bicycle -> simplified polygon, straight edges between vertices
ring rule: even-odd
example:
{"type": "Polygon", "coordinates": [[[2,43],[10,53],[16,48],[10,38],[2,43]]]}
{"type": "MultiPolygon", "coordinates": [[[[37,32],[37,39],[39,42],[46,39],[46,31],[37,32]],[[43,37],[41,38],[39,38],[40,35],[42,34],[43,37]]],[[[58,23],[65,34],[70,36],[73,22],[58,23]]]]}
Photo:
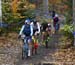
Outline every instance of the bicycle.
{"type": "Polygon", "coordinates": [[[47,31],[43,31],[42,34],[42,42],[45,47],[48,48],[48,43],[49,35],[47,31]]]}
{"type": "Polygon", "coordinates": [[[28,58],[30,54],[29,51],[29,41],[30,37],[25,37],[24,40],[22,50],[22,59],[27,58],[28,58]],[[29,55],[28,56],[28,54],[29,54],[29,55]]]}

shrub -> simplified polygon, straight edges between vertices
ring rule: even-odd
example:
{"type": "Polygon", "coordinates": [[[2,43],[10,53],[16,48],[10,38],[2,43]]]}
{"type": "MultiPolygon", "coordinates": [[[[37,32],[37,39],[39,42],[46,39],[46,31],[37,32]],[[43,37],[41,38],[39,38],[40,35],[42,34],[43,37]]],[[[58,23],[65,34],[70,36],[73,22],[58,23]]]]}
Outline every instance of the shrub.
{"type": "Polygon", "coordinates": [[[63,34],[63,39],[61,41],[62,44],[59,45],[63,46],[63,48],[66,48],[72,46],[73,46],[74,40],[73,30],[73,26],[71,25],[66,25],[68,24],[64,25],[64,26],[61,30],[61,31],[63,34]],[[66,37],[66,38],[65,39],[65,37],[66,37]]]}

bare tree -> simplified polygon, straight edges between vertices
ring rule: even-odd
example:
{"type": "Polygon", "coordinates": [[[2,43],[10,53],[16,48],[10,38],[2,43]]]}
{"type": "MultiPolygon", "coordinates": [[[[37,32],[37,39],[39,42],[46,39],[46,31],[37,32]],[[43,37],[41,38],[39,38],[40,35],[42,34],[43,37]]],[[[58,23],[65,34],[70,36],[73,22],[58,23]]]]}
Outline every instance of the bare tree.
{"type": "Polygon", "coordinates": [[[0,1],[0,22],[2,22],[2,9],[1,0],[0,1]]]}
{"type": "MultiPolygon", "coordinates": [[[[75,0],[73,0],[73,19],[74,29],[74,33],[75,31],[75,0]]],[[[74,36],[74,47],[75,45],[75,34],[74,36]]]]}
{"type": "Polygon", "coordinates": [[[48,6],[48,0],[43,0],[43,11],[46,15],[47,14],[49,13],[48,6]]]}

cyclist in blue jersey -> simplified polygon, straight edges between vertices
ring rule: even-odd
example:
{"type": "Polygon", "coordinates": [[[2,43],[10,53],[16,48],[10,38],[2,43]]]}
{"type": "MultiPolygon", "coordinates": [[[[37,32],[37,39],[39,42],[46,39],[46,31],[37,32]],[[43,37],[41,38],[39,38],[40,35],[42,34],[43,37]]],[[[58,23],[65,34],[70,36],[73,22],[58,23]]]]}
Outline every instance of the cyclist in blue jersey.
{"type": "Polygon", "coordinates": [[[31,23],[29,19],[28,19],[24,21],[26,22],[25,23],[22,27],[19,34],[19,37],[22,37],[23,35],[24,41],[22,52],[22,57],[23,59],[25,54],[26,58],[30,57],[31,55],[32,42],[30,41],[32,41],[33,29],[32,25],[29,24],[31,23]]]}

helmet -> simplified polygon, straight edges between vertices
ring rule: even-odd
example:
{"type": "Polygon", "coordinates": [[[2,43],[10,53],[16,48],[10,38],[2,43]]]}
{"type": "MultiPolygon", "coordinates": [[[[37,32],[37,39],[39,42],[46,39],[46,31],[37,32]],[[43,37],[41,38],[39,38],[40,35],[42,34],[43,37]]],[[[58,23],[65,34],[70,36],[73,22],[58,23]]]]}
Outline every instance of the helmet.
{"type": "Polygon", "coordinates": [[[34,18],[34,22],[37,22],[36,18],[35,20],[34,18]]]}
{"type": "Polygon", "coordinates": [[[30,23],[30,20],[28,19],[24,21],[26,22],[24,23],[30,23]]]}
{"type": "Polygon", "coordinates": [[[37,22],[37,20],[35,18],[33,22],[35,25],[37,22]]]}
{"type": "Polygon", "coordinates": [[[48,23],[48,26],[52,25],[48,23]]]}
{"type": "Polygon", "coordinates": [[[58,17],[57,13],[55,16],[56,17],[58,17]]]}
{"type": "Polygon", "coordinates": [[[49,22],[48,26],[51,27],[51,24],[49,22]]]}

